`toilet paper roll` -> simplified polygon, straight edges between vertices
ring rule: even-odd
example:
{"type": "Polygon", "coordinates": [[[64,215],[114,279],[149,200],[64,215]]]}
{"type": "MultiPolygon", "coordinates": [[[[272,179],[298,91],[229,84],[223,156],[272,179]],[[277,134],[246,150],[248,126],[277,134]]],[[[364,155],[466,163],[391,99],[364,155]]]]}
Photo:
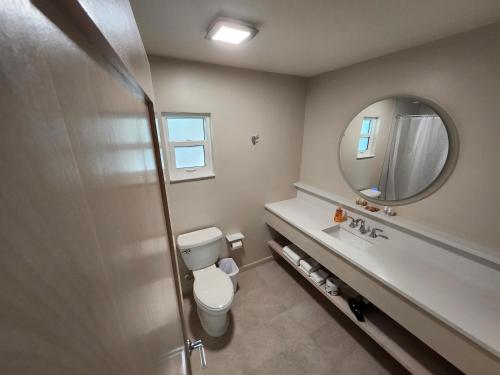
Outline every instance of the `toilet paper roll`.
{"type": "Polygon", "coordinates": [[[231,248],[232,250],[236,250],[242,248],[242,241],[236,241],[231,243],[231,248]]]}

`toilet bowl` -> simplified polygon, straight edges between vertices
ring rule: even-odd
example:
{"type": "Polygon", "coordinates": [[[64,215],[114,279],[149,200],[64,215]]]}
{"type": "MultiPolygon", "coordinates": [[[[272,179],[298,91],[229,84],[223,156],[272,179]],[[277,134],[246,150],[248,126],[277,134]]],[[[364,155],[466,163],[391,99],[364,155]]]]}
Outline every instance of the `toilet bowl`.
{"type": "Polygon", "coordinates": [[[218,259],[221,247],[222,239],[222,233],[218,228],[212,227],[180,235],[177,239],[177,246],[186,265],[189,269],[193,271],[194,279],[193,292],[197,307],[198,315],[203,329],[211,336],[218,337],[223,335],[227,330],[229,323],[228,313],[231,307],[233,301],[234,291],[230,277],[214,265],[218,259]]]}
{"type": "Polygon", "coordinates": [[[193,272],[195,278],[193,288],[193,292],[197,307],[198,314],[202,327],[210,336],[219,337],[223,335],[227,330],[229,323],[228,313],[232,305],[234,293],[232,283],[228,275],[227,275],[214,265],[204,269],[193,272]]]}

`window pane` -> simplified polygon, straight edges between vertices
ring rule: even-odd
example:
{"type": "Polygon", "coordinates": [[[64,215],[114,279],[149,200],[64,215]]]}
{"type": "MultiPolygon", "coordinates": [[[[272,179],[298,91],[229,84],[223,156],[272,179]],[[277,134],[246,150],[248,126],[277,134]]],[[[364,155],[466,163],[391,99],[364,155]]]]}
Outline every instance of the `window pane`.
{"type": "Polygon", "coordinates": [[[168,137],[170,142],[198,141],[202,141],[205,140],[204,123],[204,119],[200,117],[167,117],[168,137]]]}
{"type": "Polygon", "coordinates": [[[366,152],[368,149],[369,141],[369,137],[360,137],[358,147],[358,152],[363,153],[361,152],[366,152]]]}
{"type": "Polygon", "coordinates": [[[184,168],[201,167],[205,166],[204,146],[185,146],[183,147],[174,147],[176,168],[184,168]]]}
{"type": "Polygon", "coordinates": [[[370,131],[372,120],[371,118],[364,118],[362,122],[361,130],[361,134],[363,135],[366,134],[370,134],[370,131]]]}

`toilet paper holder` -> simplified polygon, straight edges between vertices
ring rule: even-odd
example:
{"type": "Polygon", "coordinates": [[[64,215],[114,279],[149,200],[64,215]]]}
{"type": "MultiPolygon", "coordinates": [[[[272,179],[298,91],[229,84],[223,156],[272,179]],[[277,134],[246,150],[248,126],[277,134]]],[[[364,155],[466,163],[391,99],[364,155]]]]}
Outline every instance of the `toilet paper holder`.
{"type": "Polygon", "coordinates": [[[237,233],[228,234],[227,233],[226,238],[229,243],[231,247],[231,250],[235,250],[239,249],[243,247],[243,242],[241,241],[245,238],[244,236],[241,232],[237,232],[237,233]]]}

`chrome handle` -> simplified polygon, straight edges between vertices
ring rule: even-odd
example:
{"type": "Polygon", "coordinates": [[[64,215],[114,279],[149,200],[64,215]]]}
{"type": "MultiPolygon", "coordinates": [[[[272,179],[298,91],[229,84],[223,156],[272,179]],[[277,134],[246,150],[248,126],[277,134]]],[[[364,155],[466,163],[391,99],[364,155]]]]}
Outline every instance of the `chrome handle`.
{"type": "Polygon", "coordinates": [[[382,229],[374,228],[371,230],[370,237],[373,238],[382,237],[387,238],[386,236],[380,235],[377,234],[377,231],[382,232],[384,231],[382,229]]]}
{"type": "Polygon", "coordinates": [[[207,365],[206,359],[205,352],[203,345],[201,345],[198,349],[200,353],[200,364],[202,369],[204,369],[208,366],[207,365]]]}
{"type": "Polygon", "coordinates": [[[200,360],[201,368],[204,369],[207,367],[206,357],[203,344],[201,339],[196,340],[192,341],[188,339],[187,341],[187,345],[190,353],[194,350],[198,350],[200,354],[200,360]]]}
{"type": "Polygon", "coordinates": [[[355,228],[357,225],[356,219],[355,218],[348,215],[347,218],[350,219],[351,219],[351,223],[348,225],[352,228],[355,228]]]}

